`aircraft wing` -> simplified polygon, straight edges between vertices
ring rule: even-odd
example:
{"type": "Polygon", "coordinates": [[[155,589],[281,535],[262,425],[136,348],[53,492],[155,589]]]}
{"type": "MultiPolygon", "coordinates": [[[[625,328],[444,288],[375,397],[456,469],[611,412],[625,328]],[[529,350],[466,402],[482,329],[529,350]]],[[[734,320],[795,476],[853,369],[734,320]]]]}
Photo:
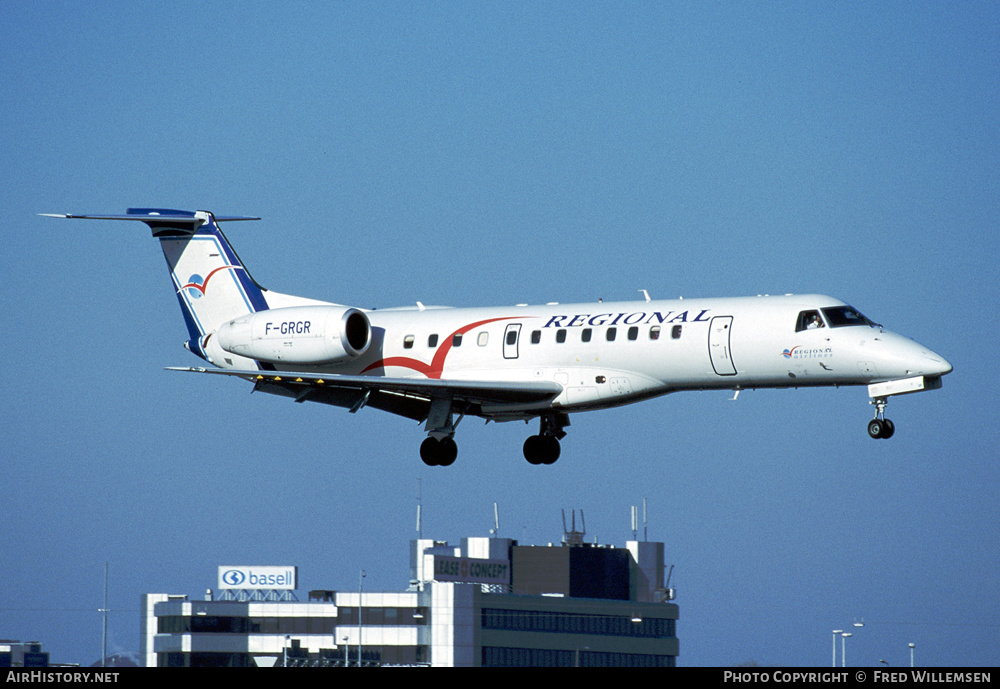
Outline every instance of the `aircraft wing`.
{"type": "Polygon", "coordinates": [[[459,406],[468,406],[474,414],[484,406],[513,408],[547,402],[559,395],[563,389],[560,384],[548,381],[508,382],[498,381],[448,380],[421,378],[400,378],[277,371],[256,371],[177,367],[167,369],[238,377],[255,383],[254,390],[294,398],[296,402],[313,401],[348,408],[353,413],[365,406],[370,406],[420,421],[426,420],[432,399],[450,399],[459,406]]]}

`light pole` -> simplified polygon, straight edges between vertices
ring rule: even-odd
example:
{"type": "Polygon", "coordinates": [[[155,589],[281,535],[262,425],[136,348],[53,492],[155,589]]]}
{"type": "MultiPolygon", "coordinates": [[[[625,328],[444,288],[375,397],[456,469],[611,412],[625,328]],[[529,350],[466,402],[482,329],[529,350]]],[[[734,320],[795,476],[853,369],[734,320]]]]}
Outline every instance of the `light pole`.
{"type": "Polygon", "coordinates": [[[366,572],[362,568],[359,575],[359,588],[358,611],[358,630],[359,634],[358,643],[358,667],[362,667],[362,606],[363,580],[366,576],[366,572]]]}
{"type": "Polygon", "coordinates": [[[348,649],[349,648],[348,643],[349,637],[345,636],[342,639],[344,644],[345,664],[344,668],[349,666],[348,649]]]}
{"type": "Polygon", "coordinates": [[[913,668],[914,666],[914,652],[915,644],[911,642],[908,646],[910,650],[910,667],[913,668]]]}
{"type": "Polygon", "coordinates": [[[842,667],[846,667],[846,638],[851,637],[853,633],[847,632],[841,633],[842,643],[842,667]]]}
{"type": "Polygon", "coordinates": [[[842,633],[844,631],[840,629],[831,630],[833,635],[832,642],[832,667],[836,668],[836,641],[837,635],[842,633]]]}

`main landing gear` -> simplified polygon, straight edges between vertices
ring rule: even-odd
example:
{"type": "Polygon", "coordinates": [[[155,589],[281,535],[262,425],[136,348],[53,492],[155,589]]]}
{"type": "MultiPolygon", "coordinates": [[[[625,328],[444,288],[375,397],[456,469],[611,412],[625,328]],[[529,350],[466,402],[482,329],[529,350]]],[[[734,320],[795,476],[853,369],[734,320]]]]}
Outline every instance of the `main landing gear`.
{"type": "Polygon", "coordinates": [[[570,425],[569,417],[565,414],[551,413],[540,417],[540,434],[528,437],[523,445],[523,452],[526,460],[533,465],[551,465],[559,458],[561,451],[559,440],[567,435],[563,428],[570,425]]]}
{"type": "Polygon", "coordinates": [[[876,405],[876,411],[875,418],[869,422],[867,429],[871,438],[876,439],[887,439],[892,437],[895,431],[895,427],[892,421],[884,417],[884,412],[887,405],[887,397],[877,397],[869,403],[876,405]]]}
{"type": "MultiPolygon", "coordinates": [[[[570,425],[569,416],[563,413],[550,413],[540,417],[540,427],[538,435],[529,436],[523,446],[524,455],[528,462],[534,465],[551,465],[559,458],[561,452],[560,441],[566,434],[564,428],[570,425]]],[[[446,422],[437,424],[420,446],[420,457],[427,466],[449,466],[455,462],[458,452],[457,444],[454,439],[454,429],[457,424],[452,424],[449,415],[446,422]]]]}
{"type": "Polygon", "coordinates": [[[440,439],[433,436],[429,436],[422,443],[420,449],[420,455],[423,462],[429,466],[449,466],[454,463],[458,453],[458,449],[457,444],[452,436],[441,437],[440,439]]]}

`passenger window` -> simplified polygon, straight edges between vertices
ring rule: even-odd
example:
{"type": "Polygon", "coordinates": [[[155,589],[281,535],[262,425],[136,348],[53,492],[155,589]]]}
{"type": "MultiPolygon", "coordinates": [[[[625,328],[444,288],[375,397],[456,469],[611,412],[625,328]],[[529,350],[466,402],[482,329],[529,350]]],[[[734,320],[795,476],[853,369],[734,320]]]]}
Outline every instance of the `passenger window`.
{"type": "Polygon", "coordinates": [[[672,329],[671,334],[671,338],[675,340],[680,339],[682,332],[682,325],[675,325],[672,329]]]}
{"type": "Polygon", "coordinates": [[[438,334],[431,334],[428,338],[428,347],[433,348],[437,346],[438,342],[438,334]]]}
{"type": "Polygon", "coordinates": [[[796,332],[800,332],[806,330],[819,329],[825,327],[825,325],[818,310],[808,310],[800,313],[797,320],[796,328],[796,332]]]}
{"type": "Polygon", "coordinates": [[[660,332],[661,328],[657,325],[658,326],[651,326],[650,330],[649,335],[650,340],[658,340],[660,336],[660,332]]]}
{"type": "Polygon", "coordinates": [[[566,340],[566,329],[559,329],[556,334],[556,343],[564,343],[566,340]]]}
{"type": "MultiPolygon", "coordinates": [[[[511,346],[516,344],[517,340],[518,330],[509,330],[506,335],[506,344],[511,346]]],[[[482,333],[483,336],[487,333],[482,333]]],[[[482,336],[479,338],[482,340],[482,336]]]]}
{"type": "Polygon", "coordinates": [[[462,333],[454,334],[452,343],[453,347],[457,347],[461,346],[463,337],[462,333]]]}
{"type": "Polygon", "coordinates": [[[638,336],[638,327],[633,326],[628,329],[628,338],[631,342],[637,340],[638,336]]]}
{"type": "Polygon", "coordinates": [[[541,340],[541,330],[536,330],[531,332],[531,344],[539,344],[541,340]]]}
{"type": "Polygon", "coordinates": [[[616,328],[611,327],[607,329],[606,336],[606,340],[610,342],[615,341],[616,337],[616,328]]]}
{"type": "Polygon", "coordinates": [[[477,342],[480,347],[485,347],[488,343],[488,332],[484,331],[479,333],[477,342]]]}
{"type": "Polygon", "coordinates": [[[591,341],[592,329],[588,328],[582,329],[581,337],[581,341],[586,343],[591,341]]]}
{"type": "Polygon", "coordinates": [[[412,335],[408,335],[404,337],[404,344],[403,342],[404,349],[410,349],[414,346],[415,337],[412,335]]]}

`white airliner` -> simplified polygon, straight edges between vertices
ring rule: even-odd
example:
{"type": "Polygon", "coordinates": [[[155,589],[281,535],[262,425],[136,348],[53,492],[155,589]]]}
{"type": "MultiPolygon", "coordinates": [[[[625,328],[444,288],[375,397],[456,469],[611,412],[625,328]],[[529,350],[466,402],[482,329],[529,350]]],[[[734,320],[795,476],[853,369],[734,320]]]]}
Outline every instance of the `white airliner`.
{"type": "Polygon", "coordinates": [[[524,442],[524,456],[532,465],[556,462],[571,413],[619,406],[683,390],[779,388],[866,385],[876,411],[867,428],[871,438],[890,438],[896,428],[883,414],[889,397],[937,388],[952,367],[943,357],[905,337],[885,331],[846,303],[823,295],[799,295],[633,302],[479,308],[413,307],[370,310],[276,293],[262,288],[252,279],[218,226],[223,221],[259,219],[164,209],[129,209],[126,215],[57,215],[51,217],[144,221],[162,246],[189,333],[187,349],[217,367],[174,369],[234,376],[250,381],[258,391],[348,408],[353,414],[367,405],[422,422],[428,435],[419,451],[426,465],[451,465],[456,457],[455,428],[467,414],[495,421],[540,419],[539,433],[524,442]]]}

